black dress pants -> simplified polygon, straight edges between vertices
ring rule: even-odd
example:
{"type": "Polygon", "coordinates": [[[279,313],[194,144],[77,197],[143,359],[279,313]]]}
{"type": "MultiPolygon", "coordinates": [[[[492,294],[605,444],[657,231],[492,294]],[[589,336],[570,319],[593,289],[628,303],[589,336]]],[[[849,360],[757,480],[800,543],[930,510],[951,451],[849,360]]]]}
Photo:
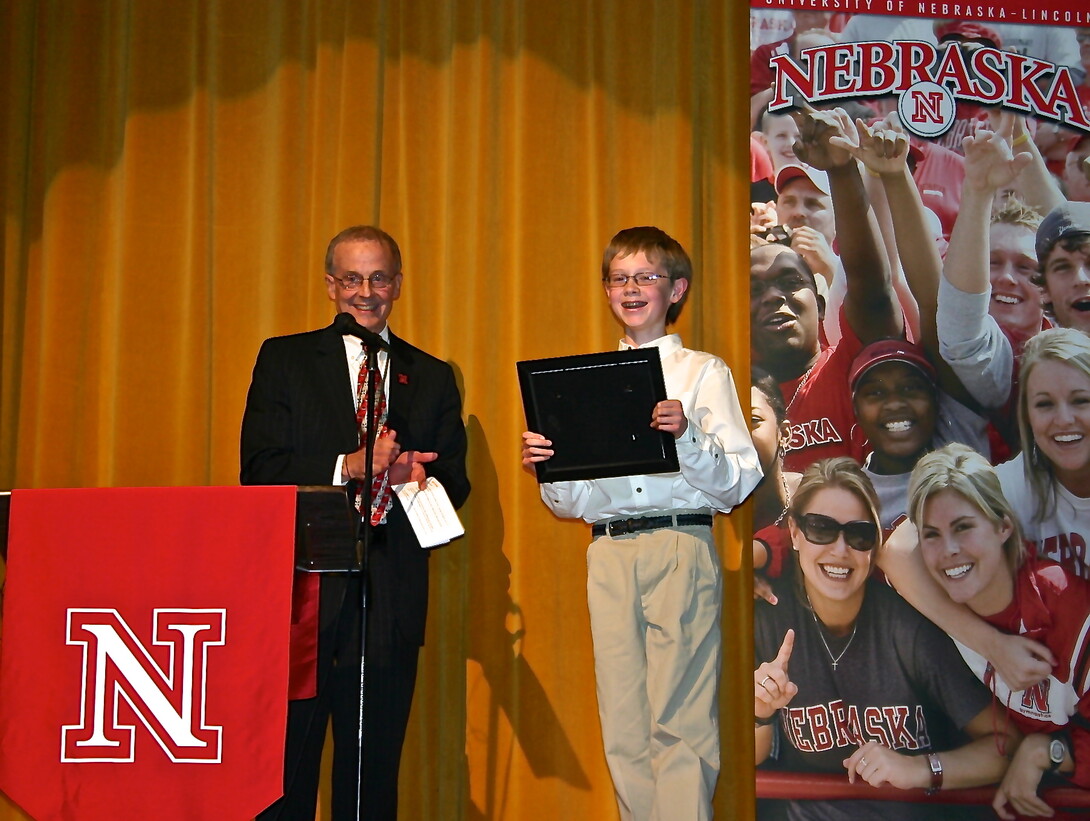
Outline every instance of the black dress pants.
{"type": "MultiPolygon", "coordinates": [[[[318,657],[318,692],[314,698],[289,701],[285,753],[285,795],[258,816],[258,821],[314,821],[322,749],[325,741],[327,720],[332,717],[334,748],[332,775],[332,821],[352,821],[356,815],[358,713],[360,681],[360,583],[357,575],[326,574],[321,582],[318,657]]],[[[399,764],[415,685],[419,647],[396,634],[377,637],[369,628],[366,658],[361,820],[374,821],[396,821],[399,764]]],[[[378,604],[372,596],[369,608],[378,604]]],[[[369,613],[369,627],[374,623],[369,613]]]]}

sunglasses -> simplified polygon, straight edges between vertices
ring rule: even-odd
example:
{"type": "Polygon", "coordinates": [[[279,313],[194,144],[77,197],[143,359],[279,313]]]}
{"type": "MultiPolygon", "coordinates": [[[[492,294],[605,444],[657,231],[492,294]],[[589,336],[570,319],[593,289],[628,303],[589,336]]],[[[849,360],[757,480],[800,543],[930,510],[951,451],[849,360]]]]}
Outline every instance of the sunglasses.
{"type": "Polygon", "coordinates": [[[879,535],[878,528],[873,522],[860,520],[842,523],[828,516],[815,513],[794,516],[795,520],[807,540],[814,544],[825,545],[833,543],[842,531],[846,544],[852,549],[864,552],[869,551],[876,547],[879,535]]]}

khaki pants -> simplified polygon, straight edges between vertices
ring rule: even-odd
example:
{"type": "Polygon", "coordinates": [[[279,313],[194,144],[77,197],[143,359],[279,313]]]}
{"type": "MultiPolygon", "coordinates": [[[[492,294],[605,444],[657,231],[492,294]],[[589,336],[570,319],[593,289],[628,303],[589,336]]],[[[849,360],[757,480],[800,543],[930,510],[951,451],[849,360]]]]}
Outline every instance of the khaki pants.
{"type": "Polygon", "coordinates": [[[711,818],[711,802],[720,766],[717,696],[720,668],[722,582],[720,563],[709,527],[682,527],[594,539],[588,550],[588,597],[594,650],[597,693],[605,751],[621,815],[625,821],[686,821],[711,818]]]}

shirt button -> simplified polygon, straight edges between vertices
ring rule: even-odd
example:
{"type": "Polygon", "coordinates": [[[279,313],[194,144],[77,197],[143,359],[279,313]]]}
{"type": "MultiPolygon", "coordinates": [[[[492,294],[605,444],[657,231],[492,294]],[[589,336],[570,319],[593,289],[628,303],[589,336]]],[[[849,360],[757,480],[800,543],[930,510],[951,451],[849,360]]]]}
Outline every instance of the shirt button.
{"type": "Polygon", "coordinates": [[[636,492],[638,493],[642,493],[642,488],[636,488],[636,492]]]}

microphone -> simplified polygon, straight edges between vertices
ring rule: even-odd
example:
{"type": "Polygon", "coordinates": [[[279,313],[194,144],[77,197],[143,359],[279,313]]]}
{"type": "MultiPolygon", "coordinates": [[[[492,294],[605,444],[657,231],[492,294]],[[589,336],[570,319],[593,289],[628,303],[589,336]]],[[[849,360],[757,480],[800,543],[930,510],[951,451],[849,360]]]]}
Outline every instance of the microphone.
{"type": "Polygon", "coordinates": [[[349,312],[343,312],[336,315],[333,322],[333,329],[341,335],[353,335],[362,341],[365,348],[376,350],[389,348],[388,343],[378,334],[360,325],[354,317],[349,312]]]}

